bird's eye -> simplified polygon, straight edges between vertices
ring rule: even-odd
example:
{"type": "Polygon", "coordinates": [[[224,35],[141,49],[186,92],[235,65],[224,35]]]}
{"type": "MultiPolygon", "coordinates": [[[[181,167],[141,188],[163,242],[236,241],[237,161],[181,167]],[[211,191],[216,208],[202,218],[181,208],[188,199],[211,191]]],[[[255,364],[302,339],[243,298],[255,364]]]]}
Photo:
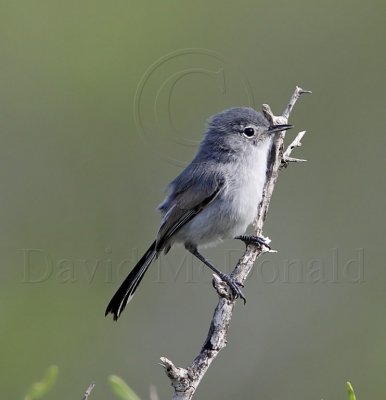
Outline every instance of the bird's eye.
{"type": "Polygon", "coordinates": [[[246,127],[243,131],[244,136],[248,137],[249,138],[253,137],[255,133],[255,132],[254,128],[250,127],[246,127]]]}

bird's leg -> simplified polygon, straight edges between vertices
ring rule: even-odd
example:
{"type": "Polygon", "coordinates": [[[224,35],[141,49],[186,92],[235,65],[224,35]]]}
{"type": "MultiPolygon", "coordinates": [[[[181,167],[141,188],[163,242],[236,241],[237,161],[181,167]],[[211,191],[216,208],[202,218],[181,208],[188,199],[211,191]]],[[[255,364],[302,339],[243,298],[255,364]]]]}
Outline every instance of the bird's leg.
{"type": "Polygon", "coordinates": [[[242,241],[247,245],[252,244],[257,245],[261,247],[264,246],[271,250],[271,248],[269,245],[270,240],[264,237],[255,236],[243,235],[239,235],[241,236],[237,236],[234,238],[242,241]]]}
{"type": "Polygon", "coordinates": [[[236,299],[239,297],[246,303],[246,299],[240,288],[244,286],[231,277],[231,276],[224,273],[219,270],[198,251],[196,247],[186,246],[187,250],[196,257],[208,267],[224,281],[230,287],[233,292],[236,299]]]}

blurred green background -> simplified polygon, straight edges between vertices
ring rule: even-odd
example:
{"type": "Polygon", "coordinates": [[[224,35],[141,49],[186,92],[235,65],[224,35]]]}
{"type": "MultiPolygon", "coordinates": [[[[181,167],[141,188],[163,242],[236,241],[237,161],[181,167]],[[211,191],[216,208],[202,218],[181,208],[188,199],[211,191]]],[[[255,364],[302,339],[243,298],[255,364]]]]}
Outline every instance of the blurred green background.
{"type": "MultiPolygon", "coordinates": [[[[157,362],[164,355],[183,367],[195,357],[206,335],[216,298],[210,283],[211,275],[178,248],[154,265],[134,299],[117,324],[104,316],[105,306],[122,279],[153,238],[160,220],[155,208],[163,198],[164,187],[193,156],[208,116],[227,107],[267,103],[280,114],[297,84],[314,93],[301,99],[289,120],[300,130],[308,130],[301,147],[293,155],[310,160],[307,164],[290,166],[279,178],[264,231],[278,252],[260,259],[244,291],[249,301],[244,308],[239,301],[231,326],[228,345],[210,369],[197,393],[197,398],[212,399],[337,399],[346,398],[344,383],[351,379],[359,399],[385,397],[386,349],[384,229],[385,69],[385,1],[253,1],[225,2],[55,1],[0,1],[0,191],[1,248],[0,293],[0,389],[2,398],[21,398],[30,384],[38,379],[52,362],[60,367],[59,380],[47,399],[80,398],[90,381],[97,384],[91,398],[113,398],[106,379],[112,372],[123,377],[142,398],[148,398],[149,384],[155,384],[162,399],[170,398],[171,386],[157,362]]],[[[243,252],[243,244],[230,241],[204,252],[220,267],[228,271],[243,252]]]]}

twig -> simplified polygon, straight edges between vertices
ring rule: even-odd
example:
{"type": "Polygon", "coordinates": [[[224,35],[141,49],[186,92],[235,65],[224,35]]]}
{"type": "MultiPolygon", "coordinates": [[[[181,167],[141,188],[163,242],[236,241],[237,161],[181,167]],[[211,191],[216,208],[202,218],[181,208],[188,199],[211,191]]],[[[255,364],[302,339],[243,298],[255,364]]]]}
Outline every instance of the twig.
{"type": "Polygon", "coordinates": [[[82,400],[87,400],[91,393],[91,392],[95,386],[95,385],[93,382],[92,385],[91,383],[85,392],[82,400]]]}
{"type": "Polygon", "coordinates": [[[291,98],[287,106],[283,112],[282,115],[284,118],[288,119],[290,114],[291,113],[294,106],[299,98],[302,94],[312,94],[312,92],[308,90],[305,90],[297,86],[296,87],[294,93],[291,98]]]}
{"type": "MultiPolygon", "coordinates": [[[[161,363],[174,389],[173,400],[188,400],[192,398],[199,384],[209,367],[220,351],[227,344],[227,336],[235,302],[227,285],[214,275],[213,284],[220,298],[214,312],[207,337],[199,354],[187,368],[176,367],[172,362],[165,357],[161,357],[161,363]]],[[[266,181],[261,202],[258,207],[258,213],[255,223],[255,235],[262,236],[263,226],[279,171],[282,165],[291,161],[289,156],[294,148],[300,146],[300,141],[306,132],[301,132],[284,153],[283,144],[285,132],[280,132],[275,136],[268,163],[266,181]]],[[[264,246],[248,245],[244,255],[239,261],[231,275],[239,282],[243,284],[253,268],[254,262],[258,256],[268,249],[264,246]]],[[[262,108],[262,112],[272,125],[286,124],[289,116],[294,106],[301,94],[310,92],[297,87],[294,92],[286,108],[281,116],[275,116],[268,105],[264,104],[262,108]]]]}
{"type": "Polygon", "coordinates": [[[159,396],[156,388],[154,385],[150,385],[150,387],[149,391],[150,391],[149,395],[149,399],[152,400],[159,400],[159,396]]]}
{"type": "Polygon", "coordinates": [[[300,131],[293,141],[287,148],[283,155],[283,156],[280,168],[286,168],[290,162],[305,162],[308,160],[290,157],[291,152],[297,147],[302,147],[301,140],[307,131],[300,131]]]}

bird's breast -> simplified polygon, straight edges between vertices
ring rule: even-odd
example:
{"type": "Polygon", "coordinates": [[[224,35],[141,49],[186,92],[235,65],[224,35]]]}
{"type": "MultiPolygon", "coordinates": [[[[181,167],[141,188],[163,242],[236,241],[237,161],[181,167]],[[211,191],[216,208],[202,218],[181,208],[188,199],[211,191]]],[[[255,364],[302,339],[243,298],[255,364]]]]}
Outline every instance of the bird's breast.
{"type": "Polygon", "coordinates": [[[177,232],[173,241],[178,242],[192,243],[199,246],[208,246],[224,239],[231,238],[245,233],[246,229],[254,220],[257,214],[258,206],[261,200],[266,178],[267,161],[268,153],[268,145],[258,147],[246,157],[242,157],[235,163],[223,166],[223,170],[225,178],[225,186],[216,198],[181,229],[177,232]]]}
{"type": "Polygon", "coordinates": [[[268,151],[268,144],[256,148],[250,155],[242,160],[232,174],[225,190],[224,197],[229,199],[232,205],[230,211],[233,215],[234,219],[239,222],[242,226],[246,225],[246,227],[253,222],[257,214],[258,206],[261,200],[266,179],[266,175],[268,151]]]}

